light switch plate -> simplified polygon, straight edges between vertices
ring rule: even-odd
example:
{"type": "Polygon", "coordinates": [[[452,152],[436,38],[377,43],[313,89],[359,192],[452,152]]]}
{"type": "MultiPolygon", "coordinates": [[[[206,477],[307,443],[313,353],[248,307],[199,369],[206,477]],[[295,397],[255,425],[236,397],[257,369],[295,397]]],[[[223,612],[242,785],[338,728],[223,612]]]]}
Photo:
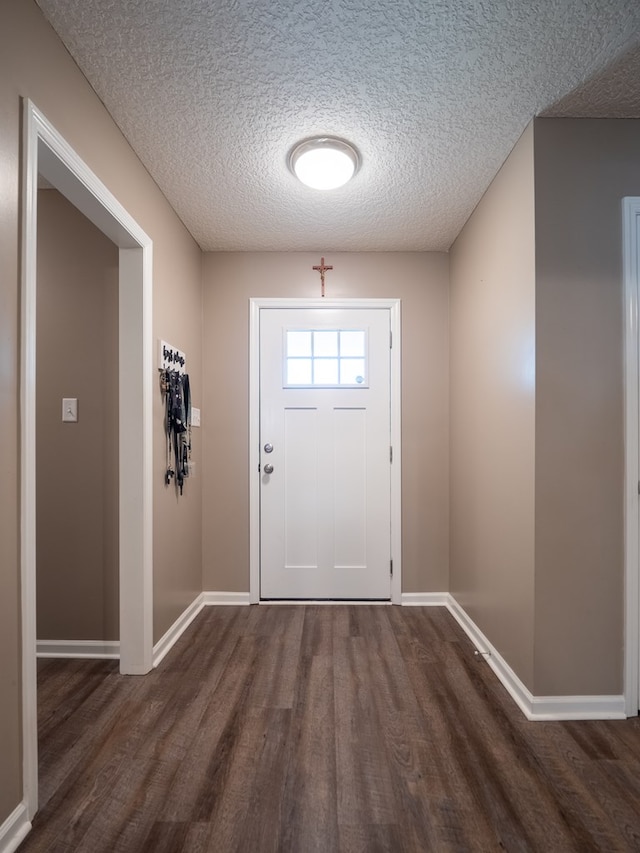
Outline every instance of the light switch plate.
{"type": "Polygon", "coordinates": [[[62,422],[78,422],[78,402],[77,398],[63,398],[62,403],[62,422]]]}
{"type": "Polygon", "coordinates": [[[201,423],[200,418],[200,409],[198,408],[192,407],[191,412],[191,422],[193,427],[200,427],[201,423]]]}

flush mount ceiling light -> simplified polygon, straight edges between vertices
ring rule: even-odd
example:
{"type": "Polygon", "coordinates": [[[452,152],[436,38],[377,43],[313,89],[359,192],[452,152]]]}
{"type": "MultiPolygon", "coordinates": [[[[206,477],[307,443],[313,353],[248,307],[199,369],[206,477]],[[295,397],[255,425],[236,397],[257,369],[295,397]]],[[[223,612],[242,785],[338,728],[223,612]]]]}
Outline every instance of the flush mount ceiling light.
{"type": "Polygon", "coordinates": [[[293,148],[289,156],[289,164],[292,171],[302,183],[315,189],[327,190],[336,188],[345,184],[353,177],[359,165],[359,156],[357,150],[347,142],[333,137],[318,137],[301,142],[293,148]]]}

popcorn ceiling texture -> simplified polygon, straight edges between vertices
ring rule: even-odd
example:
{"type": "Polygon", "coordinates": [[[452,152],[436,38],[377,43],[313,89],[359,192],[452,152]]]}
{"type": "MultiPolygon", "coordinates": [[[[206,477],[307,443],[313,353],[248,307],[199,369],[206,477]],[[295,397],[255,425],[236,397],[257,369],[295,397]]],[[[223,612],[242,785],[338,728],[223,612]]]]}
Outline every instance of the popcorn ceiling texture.
{"type": "Polygon", "coordinates": [[[599,117],[622,118],[640,118],[640,46],[636,46],[624,54],[621,58],[550,107],[543,115],[551,117],[599,117]]]}
{"type": "MultiPolygon", "coordinates": [[[[605,115],[611,95],[605,68],[639,42],[640,2],[632,0],[267,0],[37,0],[38,4],[184,223],[204,250],[353,251],[447,250],[531,118],[556,104],[574,89],[587,94],[576,104],[568,100],[567,114],[605,115]],[[342,136],[360,148],[362,169],[348,186],[324,194],[301,186],[287,169],[287,153],[300,139],[317,134],[342,136]],[[584,81],[604,72],[603,83],[591,92],[584,81]]],[[[629,86],[623,65],[612,83],[618,90],[629,86]]],[[[638,78],[627,107],[638,115],[638,78]]]]}

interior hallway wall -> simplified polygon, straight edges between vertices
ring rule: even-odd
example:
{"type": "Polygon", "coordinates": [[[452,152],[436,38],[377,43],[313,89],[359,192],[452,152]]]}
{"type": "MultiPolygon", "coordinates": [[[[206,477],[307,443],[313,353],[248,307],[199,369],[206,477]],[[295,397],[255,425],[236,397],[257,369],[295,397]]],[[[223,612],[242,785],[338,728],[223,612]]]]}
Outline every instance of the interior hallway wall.
{"type": "MultiPolygon", "coordinates": [[[[195,401],[201,397],[202,254],[105,109],[33,0],[3,0],[0,33],[0,267],[0,425],[4,450],[0,463],[0,670],[3,679],[0,700],[0,825],[22,800],[21,645],[19,486],[20,445],[19,436],[20,247],[22,98],[29,97],[153,240],[153,338],[164,338],[188,353],[195,401]]],[[[154,395],[153,428],[154,570],[154,640],[159,639],[202,589],[202,524],[201,479],[195,476],[181,501],[164,484],[165,453],[162,403],[159,390],[154,395]]],[[[200,436],[195,434],[195,459],[200,459],[200,436]]]]}
{"type": "Polygon", "coordinates": [[[619,695],[623,692],[624,630],[624,468],[622,244],[622,197],[640,195],[640,120],[536,119],[516,146],[455,243],[451,256],[452,505],[451,591],[534,695],[619,695]]]}
{"type": "Polygon", "coordinates": [[[624,569],[623,560],[624,520],[623,507],[624,481],[622,197],[640,195],[640,120],[535,119],[537,407],[536,418],[536,490],[535,691],[538,695],[571,694],[619,694],[623,691],[624,569]]]}
{"type": "Polygon", "coordinates": [[[37,635],[40,640],[119,640],[118,417],[118,248],[57,191],[46,189],[38,192],[37,370],[36,507],[37,539],[37,635]],[[61,422],[62,397],[78,397],[79,415],[77,424],[61,422]]]}
{"type": "Polygon", "coordinates": [[[533,125],[528,127],[452,246],[451,259],[451,593],[530,689],[533,683],[534,604],[535,326],[534,196],[533,125]]]}
{"type": "MultiPolygon", "coordinates": [[[[442,591],[448,589],[448,480],[448,256],[442,253],[334,253],[325,260],[335,268],[325,276],[328,298],[398,297],[402,299],[402,406],[403,592],[442,591]]],[[[249,591],[249,530],[248,409],[249,297],[288,297],[307,298],[320,296],[320,276],[311,268],[321,260],[314,253],[205,253],[203,314],[204,334],[204,469],[203,584],[206,590],[249,591]]]]}

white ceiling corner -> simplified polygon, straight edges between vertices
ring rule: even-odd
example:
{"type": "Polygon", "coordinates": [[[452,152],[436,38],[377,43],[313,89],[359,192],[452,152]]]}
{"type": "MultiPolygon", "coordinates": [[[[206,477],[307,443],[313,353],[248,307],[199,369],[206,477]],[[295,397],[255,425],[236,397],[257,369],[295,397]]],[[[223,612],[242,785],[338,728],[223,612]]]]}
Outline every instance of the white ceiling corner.
{"type": "Polygon", "coordinates": [[[535,115],[640,115],[639,81],[640,3],[636,0],[427,0],[232,0],[37,0],[38,4],[181,219],[204,250],[406,251],[447,250],[528,122],[535,115]],[[287,169],[286,154],[298,140],[317,134],[339,135],[358,147],[363,165],[352,182],[327,194],[302,187],[287,169]]]}

